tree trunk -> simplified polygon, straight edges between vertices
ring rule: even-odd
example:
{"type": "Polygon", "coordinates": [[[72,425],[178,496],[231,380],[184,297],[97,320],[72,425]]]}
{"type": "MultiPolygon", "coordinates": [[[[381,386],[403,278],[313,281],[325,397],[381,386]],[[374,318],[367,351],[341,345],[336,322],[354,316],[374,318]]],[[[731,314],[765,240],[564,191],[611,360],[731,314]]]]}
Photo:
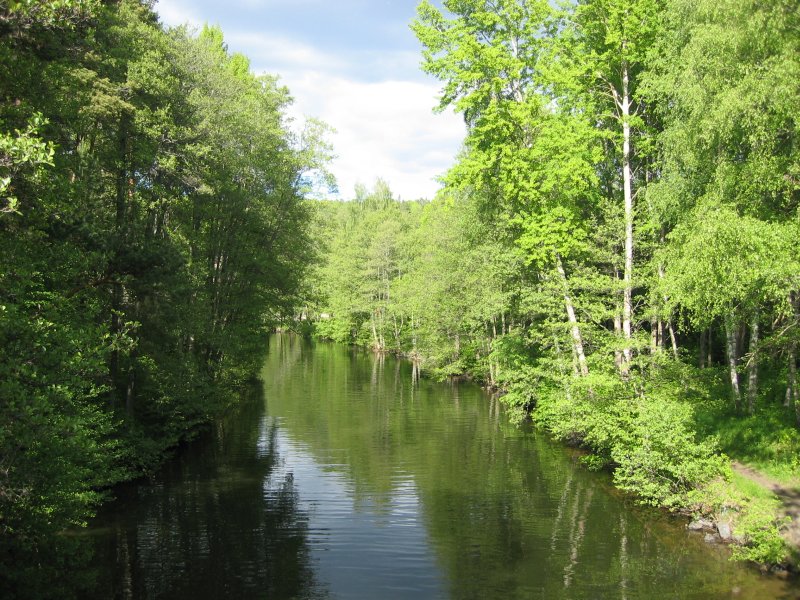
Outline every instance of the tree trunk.
{"type": "Polygon", "coordinates": [[[373,310],[370,317],[372,335],[373,339],[373,348],[378,349],[379,347],[378,337],[376,328],[374,312],[373,310]]]}
{"type": "MultiPolygon", "coordinates": [[[[621,313],[615,310],[614,319],[614,326],[615,340],[618,342],[622,337],[622,322],[621,313]]],[[[615,346],[614,355],[614,361],[618,370],[622,371],[623,367],[623,355],[622,350],[615,346]]]]}
{"type": "Polygon", "coordinates": [[[491,357],[492,345],[492,340],[488,340],[486,344],[486,352],[488,368],[489,382],[490,387],[494,387],[496,382],[495,369],[494,363],[491,357]]]}
{"type": "Polygon", "coordinates": [[[560,255],[556,254],[556,268],[561,280],[566,312],[570,326],[570,331],[573,342],[573,349],[577,357],[580,374],[584,376],[588,375],[588,367],[584,351],[582,337],[575,314],[574,308],[571,297],[569,293],[568,284],[565,271],[562,263],[560,255]]]}
{"type": "Polygon", "coordinates": [[[412,311],[411,318],[412,340],[412,351],[415,358],[414,359],[416,362],[418,353],[417,350],[417,344],[418,342],[416,324],[413,313],[412,311]]]}
{"type": "MultiPolygon", "coordinates": [[[[677,360],[679,356],[676,337],[671,319],[669,317],[666,321],[667,328],[670,338],[673,357],[677,360]]],[[[663,264],[658,264],[658,271],[659,279],[663,280],[665,276],[663,264]]],[[[661,320],[659,320],[660,336],[661,342],[663,345],[663,325],[661,320]]],[[[664,305],[667,306],[669,299],[667,295],[663,296],[664,305]]],[[[665,241],[663,232],[662,231],[661,240],[662,246],[665,241]]]]}
{"type": "Polygon", "coordinates": [[[738,363],[738,359],[736,337],[736,328],[732,317],[728,317],[725,324],[726,342],[726,348],[731,386],[732,395],[735,409],[739,411],[741,398],[738,373],[737,369],[738,363]]]}
{"type": "Polygon", "coordinates": [[[792,352],[792,375],[794,379],[793,393],[794,395],[794,413],[796,421],[798,426],[800,426],[800,397],[798,397],[797,388],[797,381],[796,366],[794,362],[795,358],[792,352]]]}
{"type": "Polygon", "coordinates": [[[746,327],[744,322],[740,322],[737,328],[736,333],[736,344],[737,352],[736,350],[737,357],[741,358],[745,353],[745,349],[746,327]]]}
{"type": "Polygon", "coordinates": [[[564,388],[565,396],[571,402],[572,397],[568,379],[565,372],[564,365],[564,360],[562,356],[561,346],[558,340],[558,335],[553,335],[554,343],[554,347],[556,351],[558,369],[560,373],[564,388]]]}
{"type": "Polygon", "coordinates": [[[706,341],[707,337],[706,334],[706,330],[700,331],[699,342],[699,346],[698,365],[700,369],[704,369],[706,366],[705,358],[706,360],[706,341]]]}
{"type": "Polygon", "coordinates": [[[787,401],[791,401],[794,405],[797,425],[800,426],[800,393],[798,392],[796,358],[796,351],[794,347],[789,352],[788,362],[789,373],[788,377],[789,381],[787,389],[787,401]]]}
{"type": "Polygon", "coordinates": [[[620,298],[622,295],[622,289],[616,289],[619,281],[619,270],[615,267],[613,273],[613,283],[615,288],[614,295],[614,315],[613,320],[615,345],[614,354],[614,359],[615,365],[621,374],[624,368],[624,358],[622,350],[619,346],[620,341],[623,337],[622,328],[622,302],[620,298]]]}
{"type": "Polygon", "coordinates": [[[660,322],[657,318],[655,314],[653,314],[650,319],[651,349],[651,354],[655,354],[659,348],[659,340],[660,342],[659,334],[660,322]]]}
{"type": "Polygon", "coordinates": [[[670,335],[671,344],[673,356],[677,361],[679,357],[678,349],[675,332],[672,323],[670,319],[667,322],[668,331],[670,335]]]}
{"type": "MultiPolygon", "coordinates": [[[[797,424],[800,426],[800,390],[798,390],[797,377],[797,353],[796,342],[792,341],[789,345],[788,354],[788,378],[786,397],[787,395],[787,403],[794,403],[797,424]]],[[[800,323],[800,302],[795,292],[790,292],[788,298],[792,311],[793,324],[796,328],[800,323]]]]}
{"type": "Polygon", "coordinates": [[[384,317],[383,309],[380,309],[378,315],[378,334],[379,346],[380,350],[384,350],[386,347],[385,337],[384,335],[385,325],[383,315],[384,317]]]}
{"type": "Polygon", "coordinates": [[[754,415],[758,389],[758,362],[757,349],[759,338],[759,315],[757,311],[751,323],[750,336],[748,370],[748,410],[749,414],[754,415]]]}
{"type": "MultiPolygon", "coordinates": [[[[126,229],[126,206],[128,182],[128,114],[123,114],[119,120],[118,145],[118,166],[115,178],[115,233],[117,237],[116,243],[119,250],[123,247],[126,229]]],[[[110,328],[112,336],[121,335],[122,329],[125,290],[122,283],[116,281],[112,287],[110,328]]],[[[125,376],[120,374],[120,352],[115,348],[110,354],[110,377],[115,390],[111,395],[112,405],[126,398],[120,379],[125,376]]]]}
{"type": "Polygon", "coordinates": [[[493,316],[490,324],[487,323],[487,327],[491,328],[489,341],[487,345],[487,355],[490,372],[490,382],[492,386],[495,386],[499,369],[492,358],[493,347],[497,336],[494,316],[493,316]]]}
{"type": "Polygon", "coordinates": [[[624,251],[625,257],[623,299],[623,334],[625,341],[623,352],[624,363],[623,368],[623,375],[627,375],[632,356],[631,342],[632,334],[632,282],[633,260],[633,221],[634,217],[633,208],[632,177],[630,159],[630,121],[629,73],[627,63],[623,61],[622,70],[622,89],[621,106],[623,133],[623,181],[624,203],[625,237],[624,251]]]}
{"type": "MultiPolygon", "coordinates": [[[[128,373],[128,377],[126,389],[126,401],[125,406],[127,415],[133,415],[135,399],[135,363],[133,363],[129,366],[128,373]]],[[[132,360],[135,360],[135,356],[132,356],[132,360]]]]}

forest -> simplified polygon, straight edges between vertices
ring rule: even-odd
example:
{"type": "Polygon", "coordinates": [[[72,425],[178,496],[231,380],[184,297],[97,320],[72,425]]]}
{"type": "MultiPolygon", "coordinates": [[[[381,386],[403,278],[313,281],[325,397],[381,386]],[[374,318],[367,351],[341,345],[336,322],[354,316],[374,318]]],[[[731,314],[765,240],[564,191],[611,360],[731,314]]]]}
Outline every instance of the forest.
{"type": "Polygon", "coordinates": [[[790,550],[781,535],[787,525],[775,497],[732,469],[729,457],[760,469],[776,481],[796,486],[800,457],[800,392],[798,379],[800,142],[797,127],[800,116],[800,14],[794,1],[594,0],[559,8],[538,0],[449,0],[444,13],[425,0],[412,27],[422,46],[422,69],[442,82],[440,110],[456,110],[468,125],[463,148],[435,201],[398,202],[385,181],[356,188],[354,202],[318,204],[314,236],[324,247],[324,260],[311,270],[309,297],[298,317],[322,337],[406,355],[434,378],[468,376],[499,392],[509,412],[518,419],[531,418],[556,437],[589,450],[583,460],[590,469],[612,468],[616,485],[652,505],[733,522],[740,558],[776,563],[788,560],[790,550]]]}
{"type": "Polygon", "coordinates": [[[259,372],[267,333],[292,310],[312,255],[308,235],[309,209],[303,199],[310,177],[326,154],[313,121],[302,134],[293,133],[284,114],[291,97],[272,77],[254,77],[244,56],[228,52],[219,28],[207,27],[199,32],[162,28],[149,3],[136,0],[30,1],[3,3],[0,12],[0,248],[4,260],[0,274],[0,560],[4,576],[45,580],[42,568],[57,568],[52,546],[71,542],[53,534],[85,523],[114,483],[151,472],[164,458],[166,450],[189,438],[238,399],[238,386],[259,372]]]}
{"type": "Polygon", "coordinates": [[[355,189],[352,201],[315,200],[310,193],[332,156],[325,124],[311,119],[300,129],[286,114],[292,98],[275,76],[254,76],[247,57],[229,51],[219,27],[165,28],[146,0],[14,0],[0,4],[0,418],[0,564],[16,565],[2,576],[28,582],[55,565],[51,549],[71,542],[61,532],[85,525],[114,484],[153,472],[169,453],[236,403],[241,387],[260,371],[269,332],[280,327],[409,357],[423,374],[438,378],[470,377],[498,393],[513,419],[531,419],[556,438],[583,448],[585,468],[611,470],[617,486],[645,503],[733,524],[737,557],[766,564],[795,562],[778,499],[731,467],[732,458],[780,483],[796,486],[800,460],[800,383],[797,372],[800,313],[800,139],[800,13],[794,0],[585,0],[558,8],[546,0],[445,0],[446,12],[423,0],[412,27],[422,47],[422,69],[442,83],[439,109],[462,114],[467,137],[436,198],[399,202],[383,179],[355,189]]]}

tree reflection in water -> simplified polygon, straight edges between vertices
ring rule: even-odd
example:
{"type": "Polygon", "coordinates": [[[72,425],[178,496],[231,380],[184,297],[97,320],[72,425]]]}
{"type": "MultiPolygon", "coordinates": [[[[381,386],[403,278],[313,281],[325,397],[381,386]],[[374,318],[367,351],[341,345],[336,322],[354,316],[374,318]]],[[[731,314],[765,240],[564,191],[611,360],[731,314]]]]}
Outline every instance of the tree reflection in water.
{"type": "Polygon", "coordinates": [[[309,561],[308,518],[299,505],[298,493],[291,473],[282,469],[277,447],[277,424],[266,417],[262,386],[254,385],[238,413],[218,424],[207,438],[185,447],[154,481],[130,486],[120,493],[120,498],[98,518],[96,525],[109,533],[98,535],[97,558],[104,566],[93,594],[100,598],[319,598],[327,595],[316,585],[309,561]]]}

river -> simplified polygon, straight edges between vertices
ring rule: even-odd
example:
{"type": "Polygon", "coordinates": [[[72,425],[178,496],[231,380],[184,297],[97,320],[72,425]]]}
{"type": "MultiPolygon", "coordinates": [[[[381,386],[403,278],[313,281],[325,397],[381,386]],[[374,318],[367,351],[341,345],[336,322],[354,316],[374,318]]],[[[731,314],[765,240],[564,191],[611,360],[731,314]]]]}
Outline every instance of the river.
{"type": "Polygon", "coordinates": [[[727,550],[685,530],[685,521],[640,507],[613,488],[608,475],[591,473],[577,464],[578,455],[537,432],[509,424],[499,403],[475,385],[414,381],[410,363],[333,344],[312,342],[288,335],[274,335],[262,373],[263,384],[249,391],[238,410],[219,422],[210,433],[186,447],[151,480],[120,487],[115,501],[105,506],[85,534],[93,556],[82,577],[97,598],[209,598],[456,599],[605,598],[636,599],[799,598],[797,583],[780,580],[729,560],[727,550]]]}

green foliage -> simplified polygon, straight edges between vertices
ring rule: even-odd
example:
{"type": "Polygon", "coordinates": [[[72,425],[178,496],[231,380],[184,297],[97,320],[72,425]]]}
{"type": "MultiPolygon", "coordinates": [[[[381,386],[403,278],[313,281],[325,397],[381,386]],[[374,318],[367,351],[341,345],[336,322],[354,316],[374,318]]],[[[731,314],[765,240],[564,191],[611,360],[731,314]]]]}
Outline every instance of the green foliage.
{"type": "Polygon", "coordinates": [[[307,231],[310,214],[303,199],[307,171],[324,171],[328,151],[323,123],[310,124],[303,140],[288,131],[285,110],[291,98],[274,78],[252,76],[246,57],[228,54],[221,31],[209,27],[196,37],[183,29],[163,30],[148,1],[7,2],[0,10],[0,212],[0,249],[6,258],[0,271],[0,558],[10,578],[13,558],[49,545],[55,533],[84,523],[111,484],[155,469],[170,447],[191,436],[235,401],[237,387],[258,372],[268,331],[293,315],[312,250],[307,231]]]}
{"type": "Polygon", "coordinates": [[[777,517],[781,510],[781,502],[776,496],[759,485],[733,472],[733,476],[726,480],[716,480],[703,488],[692,492],[688,497],[691,502],[705,513],[714,515],[719,519],[731,523],[734,535],[741,543],[733,547],[733,558],[740,560],[745,560],[763,564],[784,564],[790,556],[786,540],[782,536],[782,531],[787,522],[787,518],[777,517]]]}
{"type": "Polygon", "coordinates": [[[99,0],[10,0],[5,3],[1,14],[9,21],[19,26],[29,27],[34,26],[56,28],[68,28],[83,20],[90,19],[98,9],[100,5],[99,0]]]}
{"type": "MultiPolygon", "coordinates": [[[[586,0],[556,9],[544,2],[512,0],[500,2],[444,2],[444,10],[422,1],[412,28],[422,44],[423,70],[442,81],[439,109],[454,108],[468,124],[463,153],[444,179],[447,188],[430,204],[393,204],[382,191],[357,187],[355,202],[327,206],[315,236],[325,256],[314,298],[316,333],[339,340],[407,354],[435,376],[468,375],[499,391],[514,421],[529,417],[557,437],[589,449],[588,465],[613,468],[615,483],[645,502],[678,510],[693,506],[693,498],[729,474],[725,452],[787,474],[796,468],[800,394],[797,378],[800,268],[796,260],[798,191],[796,130],[798,89],[797,14],[786,3],[586,0]],[[728,399],[746,374],[749,417],[735,413],[728,399]]],[[[751,542],[742,556],[774,561],[780,553],[769,513],[742,503],[742,523],[751,542]]]]}
{"type": "Polygon", "coordinates": [[[694,427],[691,407],[685,403],[656,398],[638,402],[636,408],[622,418],[621,434],[611,450],[611,456],[617,466],[614,471],[614,482],[622,489],[636,493],[649,503],[659,506],[674,508],[684,506],[687,491],[724,473],[726,462],[724,458],[715,453],[716,445],[712,437],[698,442],[694,427]]]}
{"type": "Polygon", "coordinates": [[[780,223],[770,223],[751,217],[739,215],[734,211],[718,202],[698,206],[696,213],[677,226],[670,236],[670,245],[666,259],[668,277],[663,282],[664,293],[680,303],[702,327],[718,319],[737,313],[745,316],[751,314],[756,307],[781,302],[794,284],[797,271],[789,229],[780,223]]]}
{"type": "Polygon", "coordinates": [[[755,467],[772,477],[791,485],[800,473],[800,431],[792,422],[792,411],[790,407],[774,406],[762,410],[757,414],[731,418],[730,410],[724,401],[705,401],[698,404],[696,408],[699,432],[706,435],[712,433],[717,437],[721,449],[730,456],[755,467]]]}
{"type": "Polygon", "coordinates": [[[760,564],[784,564],[788,558],[788,551],[786,542],[783,538],[781,532],[783,524],[775,522],[774,516],[776,507],[772,505],[755,510],[750,506],[742,519],[738,521],[738,528],[746,542],[733,548],[732,554],[735,559],[750,561],[760,564]]]}
{"type": "Polygon", "coordinates": [[[580,254],[585,248],[586,233],[576,221],[575,217],[567,210],[562,207],[557,207],[548,213],[542,214],[518,217],[516,221],[522,225],[522,232],[516,242],[525,252],[529,262],[541,268],[551,264],[555,256],[570,258],[580,254]]]}
{"type": "Polygon", "coordinates": [[[39,136],[40,129],[47,123],[40,114],[35,114],[29,121],[24,131],[17,130],[12,134],[0,134],[0,201],[6,202],[4,206],[0,206],[0,214],[18,212],[18,199],[13,193],[13,186],[12,181],[22,176],[29,178],[37,178],[41,176],[43,171],[42,166],[53,166],[54,147],[52,143],[43,141],[39,136]]]}

